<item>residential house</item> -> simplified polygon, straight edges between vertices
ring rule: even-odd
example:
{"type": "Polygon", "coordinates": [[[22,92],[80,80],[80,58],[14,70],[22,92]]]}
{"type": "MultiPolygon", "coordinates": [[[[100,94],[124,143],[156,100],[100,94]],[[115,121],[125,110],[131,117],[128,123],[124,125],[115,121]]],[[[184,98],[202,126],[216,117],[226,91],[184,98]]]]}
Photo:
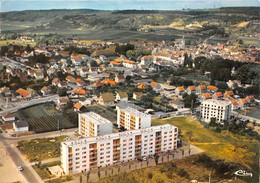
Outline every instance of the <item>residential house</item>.
{"type": "Polygon", "coordinates": [[[47,74],[50,75],[55,73],[56,69],[55,69],[51,67],[48,69],[47,70],[47,74]]]}
{"type": "Polygon", "coordinates": [[[82,79],[78,78],[75,80],[75,82],[77,85],[78,86],[85,86],[86,84],[82,79]]]}
{"type": "Polygon", "coordinates": [[[67,105],[68,101],[69,103],[69,98],[66,96],[62,96],[58,98],[57,107],[57,109],[60,109],[66,105],[67,105]]]}
{"type": "Polygon", "coordinates": [[[204,93],[202,97],[204,100],[211,99],[212,99],[212,97],[210,93],[204,93]]]}
{"type": "Polygon", "coordinates": [[[74,65],[79,66],[81,65],[82,59],[80,56],[71,56],[71,60],[74,65]]]}
{"type": "Polygon", "coordinates": [[[79,100],[79,104],[80,102],[83,106],[87,106],[92,104],[92,99],[90,98],[81,97],[79,100]]]}
{"type": "Polygon", "coordinates": [[[92,74],[98,74],[98,68],[96,67],[90,67],[89,69],[89,73],[92,74]]]}
{"type": "Polygon", "coordinates": [[[182,96],[183,95],[185,91],[183,86],[180,86],[176,88],[175,91],[176,96],[182,96]]]}
{"type": "Polygon", "coordinates": [[[52,81],[52,85],[54,86],[58,86],[58,85],[60,81],[58,78],[54,78],[52,81]]]}
{"type": "Polygon", "coordinates": [[[239,100],[240,105],[244,108],[249,106],[250,104],[250,102],[246,99],[248,98],[243,98],[239,100]]]}
{"type": "Polygon", "coordinates": [[[105,78],[108,78],[108,76],[101,74],[91,74],[89,75],[88,76],[88,80],[93,82],[98,81],[105,78]]]}
{"type": "Polygon", "coordinates": [[[115,101],[113,94],[111,93],[104,93],[100,95],[99,100],[99,104],[104,105],[110,105],[114,104],[114,99],[115,101]]]}
{"type": "Polygon", "coordinates": [[[103,84],[102,83],[97,81],[98,82],[95,82],[92,86],[93,88],[97,88],[102,86],[103,84]]]}
{"type": "Polygon", "coordinates": [[[143,89],[147,89],[148,87],[143,83],[141,84],[136,88],[143,89]]]}
{"type": "Polygon", "coordinates": [[[153,89],[154,90],[157,92],[163,91],[162,90],[162,88],[160,84],[156,82],[151,82],[150,85],[153,89]]]}
{"type": "Polygon", "coordinates": [[[101,82],[101,83],[107,85],[108,84],[112,85],[116,85],[118,84],[114,81],[110,79],[106,79],[102,81],[101,82]]]}
{"type": "Polygon", "coordinates": [[[8,122],[16,120],[15,119],[15,115],[8,112],[6,114],[5,112],[2,116],[2,119],[4,122],[8,122]]]}
{"type": "Polygon", "coordinates": [[[138,63],[137,62],[125,59],[124,61],[123,59],[123,66],[127,68],[136,69],[138,68],[138,63]]]}
{"type": "Polygon", "coordinates": [[[86,67],[82,67],[80,70],[80,76],[82,77],[86,77],[89,72],[89,69],[86,67]]]}
{"type": "Polygon", "coordinates": [[[21,88],[20,87],[17,91],[16,89],[16,93],[18,93],[20,97],[22,97],[24,99],[30,99],[32,96],[30,92],[25,90],[21,88]]]}
{"type": "Polygon", "coordinates": [[[125,78],[124,75],[119,74],[115,76],[115,81],[116,83],[120,83],[125,82],[125,78]]]}
{"type": "Polygon", "coordinates": [[[116,96],[116,100],[119,101],[128,101],[128,96],[127,92],[117,92],[116,96]]]}
{"type": "Polygon", "coordinates": [[[11,94],[11,89],[10,91],[9,87],[2,87],[1,89],[1,93],[3,93],[5,97],[12,95],[11,94]]]}
{"type": "Polygon", "coordinates": [[[231,100],[232,108],[232,110],[236,110],[240,108],[240,106],[238,102],[236,101],[238,100],[231,100]]]}
{"type": "Polygon", "coordinates": [[[40,80],[44,79],[44,73],[41,71],[35,71],[34,74],[34,78],[35,76],[36,80],[40,80]]]}
{"type": "Polygon", "coordinates": [[[252,105],[255,101],[255,100],[254,96],[250,95],[252,96],[247,96],[246,98],[252,105]]]}
{"type": "Polygon", "coordinates": [[[75,82],[75,78],[74,77],[69,75],[69,76],[66,77],[66,81],[70,83],[71,83],[75,82]]]}
{"type": "Polygon", "coordinates": [[[195,95],[196,91],[196,87],[194,86],[189,86],[186,90],[186,92],[190,95],[192,93],[194,93],[195,95]]]}
{"type": "Polygon", "coordinates": [[[82,109],[83,105],[81,103],[77,102],[78,103],[75,103],[73,107],[74,107],[74,111],[78,112],[79,111],[82,109]]]}
{"type": "Polygon", "coordinates": [[[197,93],[200,94],[208,92],[207,91],[206,86],[204,85],[199,85],[197,88],[197,93]]]}
{"type": "Polygon", "coordinates": [[[41,88],[41,92],[43,96],[47,96],[49,94],[49,90],[47,86],[45,86],[41,88]]]}
{"type": "Polygon", "coordinates": [[[67,82],[65,81],[59,81],[58,86],[60,88],[66,88],[67,86],[67,82]]]}
{"type": "Polygon", "coordinates": [[[213,93],[217,91],[218,89],[216,86],[210,85],[207,87],[207,91],[213,93]]]}
{"type": "Polygon", "coordinates": [[[87,91],[81,88],[78,88],[74,90],[73,93],[73,94],[81,96],[85,96],[87,93],[87,91]]]}
{"type": "Polygon", "coordinates": [[[184,103],[181,101],[177,99],[169,101],[169,105],[170,105],[176,109],[179,109],[184,108],[184,103]]]}
{"type": "Polygon", "coordinates": [[[34,77],[34,75],[35,71],[31,69],[28,69],[27,72],[28,76],[34,77]]]}
{"type": "Polygon", "coordinates": [[[13,122],[13,128],[15,132],[28,132],[29,130],[29,123],[27,121],[23,120],[21,121],[19,121],[13,122]]]}
{"type": "Polygon", "coordinates": [[[223,98],[223,94],[220,92],[216,92],[212,95],[213,99],[222,100],[223,98]]]}
{"type": "Polygon", "coordinates": [[[141,59],[141,63],[140,64],[145,66],[150,67],[150,65],[152,65],[154,61],[154,56],[150,55],[148,56],[143,56],[141,59]]]}
{"type": "Polygon", "coordinates": [[[138,100],[144,95],[143,93],[139,92],[134,92],[133,95],[133,99],[138,100]]]}
{"type": "Polygon", "coordinates": [[[229,97],[234,97],[234,93],[231,89],[230,91],[226,91],[225,94],[226,95],[229,97]]]}

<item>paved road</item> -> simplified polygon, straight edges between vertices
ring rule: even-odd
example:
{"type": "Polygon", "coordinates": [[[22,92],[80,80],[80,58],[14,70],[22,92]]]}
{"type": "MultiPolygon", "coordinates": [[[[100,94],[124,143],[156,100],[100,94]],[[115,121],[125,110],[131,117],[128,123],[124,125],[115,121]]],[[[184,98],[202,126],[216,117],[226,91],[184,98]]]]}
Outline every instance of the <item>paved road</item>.
{"type": "Polygon", "coordinates": [[[252,117],[243,115],[238,113],[239,112],[233,111],[230,113],[235,116],[241,117],[242,118],[246,118],[250,120],[250,121],[254,121],[258,124],[260,124],[260,120],[252,117]]]}
{"type": "Polygon", "coordinates": [[[26,136],[14,138],[15,137],[8,137],[8,135],[0,134],[0,140],[4,146],[6,150],[7,154],[12,160],[16,166],[16,167],[21,166],[25,169],[22,171],[21,172],[25,179],[30,183],[43,183],[43,182],[39,176],[31,166],[31,163],[30,163],[26,161],[22,158],[20,153],[14,146],[14,145],[17,141],[30,139],[46,137],[52,137],[60,135],[70,135],[70,136],[74,134],[75,130],[77,130],[77,128],[71,128],[73,129],[69,129],[64,132],[57,131],[44,133],[37,134],[26,136]]]}
{"type": "Polygon", "coordinates": [[[24,100],[17,102],[11,103],[10,101],[10,104],[13,104],[17,107],[7,109],[3,109],[3,111],[0,111],[0,116],[4,113],[8,112],[12,113],[15,112],[20,109],[23,108],[38,104],[47,102],[52,101],[57,101],[58,99],[58,95],[56,94],[54,95],[49,96],[45,97],[42,97],[37,99],[27,100],[29,101],[25,100],[24,100]]]}
{"type": "Polygon", "coordinates": [[[27,182],[32,183],[39,183],[44,182],[36,175],[35,175],[31,169],[32,169],[32,167],[24,162],[12,146],[4,139],[0,135],[0,139],[4,146],[5,146],[6,150],[6,151],[11,158],[14,163],[17,167],[20,166],[21,166],[25,169],[20,173],[26,178],[27,182]]]}

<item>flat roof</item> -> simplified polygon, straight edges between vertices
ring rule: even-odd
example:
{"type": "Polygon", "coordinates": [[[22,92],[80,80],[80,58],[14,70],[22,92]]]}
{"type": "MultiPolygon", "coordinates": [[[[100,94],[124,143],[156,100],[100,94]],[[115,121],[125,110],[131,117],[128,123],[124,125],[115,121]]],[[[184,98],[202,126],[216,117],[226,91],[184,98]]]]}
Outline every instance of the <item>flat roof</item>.
{"type": "Polygon", "coordinates": [[[147,117],[151,115],[149,115],[139,111],[136,109],[129,107],[121,109],[122,111],[126,111],[125,112],[130,114],[131,115],[139,117],[147,117]]]}
{"type": "Polygon", "coordinates": [[[211,99],[210,99],[203,101],[202,104],[209,104],[214,105],[212,104],[218,105],[225,106],[230,104],[230,102],[226,101],[211,99]]]}
{"type": "Polygon", "coordinates": [[[86,113],[80,113],[80,117],[81,116],[90,120],[92,120],[90,121],[98,125],[103,124],[111,123],[112,125],[112,122],[105,118],[94,112],[88,112],[86,113]]]}
{"type": "Polygon", "coordinates": [[[140,135],[144,133],[148,133],[160,131],[164,129],[165,130],[173,130],[178,127],[176,127],[170,124],[165,124],[161,125],[155,126],[139,129],[135,130],[130,130],[122,132],[115,133],[103,135],[102,136],[90,137],[81,138],[77,140],[71,140],[69,139],[65,141],[64,141],[60,143],[69,146],[71,146],[79,144],[84,144],[95,143],[99,141],[103,142],[104,140],[108,140],[117,139],[123,137],[131,136],[136,135],[140,135]]]}

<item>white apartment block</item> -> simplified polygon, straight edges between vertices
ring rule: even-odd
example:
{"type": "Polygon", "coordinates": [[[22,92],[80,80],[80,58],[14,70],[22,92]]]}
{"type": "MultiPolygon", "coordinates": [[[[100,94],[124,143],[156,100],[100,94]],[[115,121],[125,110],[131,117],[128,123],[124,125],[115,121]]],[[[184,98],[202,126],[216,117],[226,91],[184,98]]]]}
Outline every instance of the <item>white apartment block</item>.
{"type": "Polygon", "coordinates": [[[208,100],[203,101],[200,107],[202,120],[206,122],[210,122],[211,120],[211,118],[216,118],[216,122],[220,122],[224,120],[229,121],[231,116],[231,109],[232,107],[230,102],[221,101],[219,100],[210,99],[208,100]]]}
{"type": "Polygon", "coordinates": [[[93,112],[88,112],[86,113],[79,113],[79,121],[78,126],[79,134],[83,136],[90,137],[108,134],[110,134],[114,131],[112,131],[113,126],[111,122],[111,121],[108,120],[97,114],[93,112]]]}
{"type": "Polygon", "coordinates": [[[164,151],[173,150],[177,148],[177,140],[178,128],[172,125],[168,124],[163,125],[150,127],[142,129],[128,131],[104,135],[103,136],[91,137],[82,138],[78,140],[66,140],[61,143],[61,165],[63,169],[66,174],[75,173],[85,172],[98,167],[102,167],[114,164],[118,162],[125,162],[129,160],[132,160],[138,157],[153,155],[160,152],[164,151]]]}
{"type": "Polygon", "coordinates": [[[117,108],[117,121],[118,127],[124,126],[123,127],[128,130],[139,129],[149,127],[151,126],[151,115],[141,112],[136,109],[129,107],[125,108],[117,108]]]}

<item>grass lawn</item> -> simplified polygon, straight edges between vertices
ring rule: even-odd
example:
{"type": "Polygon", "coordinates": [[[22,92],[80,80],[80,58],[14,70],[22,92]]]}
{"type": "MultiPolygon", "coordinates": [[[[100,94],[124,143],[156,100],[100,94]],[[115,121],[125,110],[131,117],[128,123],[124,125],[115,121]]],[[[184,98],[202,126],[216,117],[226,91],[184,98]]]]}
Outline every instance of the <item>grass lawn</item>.
{"type": "MultiPolygon", "coordinates": [[[[200,164],[195,163],[197,155],[193,155],[173,162],[165,163],[155,166],[133,171],[130,173],[124,173],[113,176],[108,178],[102,179],[97,182],[102,183],[111,183],[115,182],[126,183],[156,183],[160,182],[164,183],[173,182],[190,182],[190,180],[196,180],[204,182],[208,181],[208,176],[211,172],[210,168],[206,168],[206,167],[200,164]]],[[[219,177],[212,177],[212,181],[219,180],[219,177]]]]}
{"type": "Polygon", "coordinates": [[[39,138],[28,140],[19,141],[17,145],[17,147],[28,159],[31,162],[59,157],[60,155],[60,142],[61,142],[68,136],[58,136],[60,137],[48,138],[39,138]]]}
{"type": "Polygon", "coordinates": [[[258,141],[247,137],[233,134],[227,131],[223,131],[219,133],[211,129],[206,128],[196,120],[186,117],[174,117],[176,118],[165,119],[159,120],[161,119],[153,119],[152,122],[153,125],[158,125],[160,124],[169,123],[176,126],[180,129],[183,136],[184,140],[202,149],[211,157],[215,159],[223,159],[227,161],[240,164],[250,169],[254,169],[258,161],[258,155],[257,155],[259,148],[258,141]],[[186,135],[185,135],[187,131],[192,131],[193,134],[190,142],[186,135]]]}
{"type": "Polygon", "coordinates": [[[60,177],[55,179],[49,180],[50,181],[46,180],[47,178],[48,179],[55,178],[55,175],[51,175],[49,171],[48,172],[47,167],[59,165],[62,163],[59,161],[53,161],[55,162],[46,163],[39,165],[41,166],[34,165],[32,166],[41,178],[46,181],[44,182],[59,183],[68,181],[73,180],[73,176],[69,175],[70,176],[63,176],[61,179],[60,177]]]}

